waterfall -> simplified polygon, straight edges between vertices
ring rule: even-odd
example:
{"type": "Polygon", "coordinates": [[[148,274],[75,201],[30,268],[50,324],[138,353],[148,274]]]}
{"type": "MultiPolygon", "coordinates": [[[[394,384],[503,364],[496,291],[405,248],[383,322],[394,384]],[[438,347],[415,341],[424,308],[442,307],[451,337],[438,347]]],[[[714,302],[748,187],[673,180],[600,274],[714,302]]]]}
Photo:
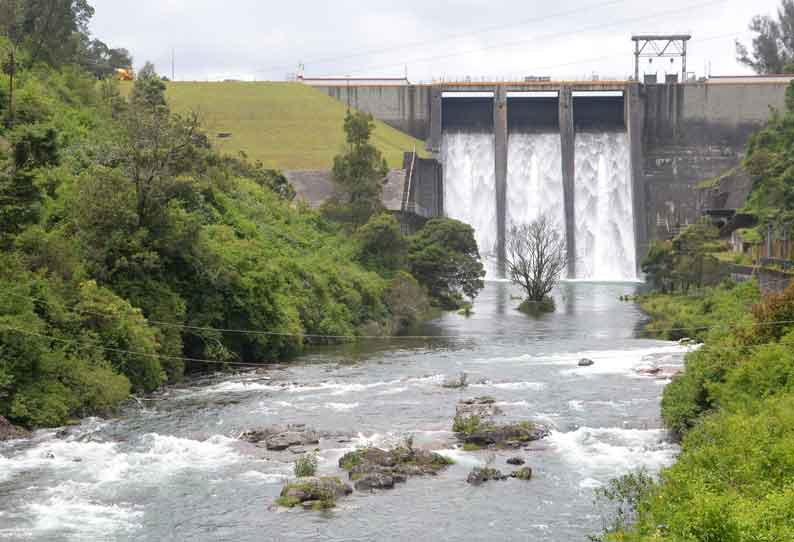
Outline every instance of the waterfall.
{"type": "Polygon", "coordinates": [[[609,132],[604,133],[577,133],[575,137],[575,203],[576,273],[578,279],[611,281],[636,280],[636,256],[629,144],[626,132],[609,132]]]}
{"type": "Polygon", "coordinates": [[[497,217],[495,188],[495,159],[494,136],[490,133],[444,132],[442,140],[442,156],[444,176],[444,206],[446,215],[471,225],[489,278],[494,277],[497,237],[497,217]]]}
{"type": "Polygon", "coordinates": [[[507,195],[507,232],[513,224],[529,223],[544,215],[548,217],[564,240],[566,228],[561,159],[561,141],[559,133],[510,133],[508,141],[507,195]]]}

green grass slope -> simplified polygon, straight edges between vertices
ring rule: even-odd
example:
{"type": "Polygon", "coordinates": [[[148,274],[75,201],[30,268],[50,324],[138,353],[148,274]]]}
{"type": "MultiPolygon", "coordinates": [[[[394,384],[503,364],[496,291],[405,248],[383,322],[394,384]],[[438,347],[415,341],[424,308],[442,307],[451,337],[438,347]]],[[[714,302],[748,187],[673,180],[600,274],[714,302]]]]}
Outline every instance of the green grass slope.
{"type": "MultiPolygon", "coordinates": [[[[331,169],[334,156],[340,152],[344,143],[343,121],[347,106],[314,88],[297,83],[249,82],[168,82],[167,96],[172,109],[177,112],[191,110],[198,111],[216,149],[232,154],[244,151],[252,161],[260,160],[268,167],[286,170],[331,169]],[[230,133],[232,137],[219,139],[218,133],[230,133]]],[[[402,167],[403,152],[423,148],[422,142],[377,120],[373,140],[393,169],[402,167]]],[[[125,92],[132,84],[126,84],[125,92]]]]}

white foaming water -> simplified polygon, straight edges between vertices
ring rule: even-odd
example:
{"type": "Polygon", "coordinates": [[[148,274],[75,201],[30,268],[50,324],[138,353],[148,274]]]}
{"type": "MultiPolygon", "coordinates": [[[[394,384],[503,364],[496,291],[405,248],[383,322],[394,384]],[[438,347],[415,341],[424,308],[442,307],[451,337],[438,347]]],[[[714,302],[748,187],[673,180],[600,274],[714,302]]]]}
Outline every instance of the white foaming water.
{"type": "Polygon", "coordinates": [[[450,133],[444,132],[442,140],[442,159],[444,175],[444,208],[446,216],[459,220],[472,226],[481,256],[486,266],[487,279],[496,278],[495,267],[495,260],[497,245],[497,217],[495,189],[495,150],[493,133],[450,133]]]}
{"type": "Polygon", "coordinates": [[[608,132],[604,133],[576,133],[575,141],[576,279],[615,281],[637,280],[633,202],[630,165],[630,148],[627,132],[608,132]]]}
{"type": "Polygon", "coordinates": [[[502,382],[492,383],[492,382],[472,384],[471,388],[491,388],[507,390],[531,390],[538,391],[542,390],[546,387],[546,383],[521,381],[519,382],[502,382]]]}
{"type": "Polygon", "coordinates": [[[510,133],[508,141],[507,193],[507,212],[506,225],[508,229],[514,224],[530,223],[542,216],[547,216],[564,240],[566,228],[561,158],[561,139],[559,133],[510,133]]]}
{"type": "Polygon", "coordinates": [[[359,403],[338,403],[330,402],[325,404],[325,406],[330,409],[337,412],[348,412],[353,410],[359,407],[359,403]]]}
{"type": "Polygon", "coordinates": [[[641,368],[652,366],[658,363],[662,363],[666,366],[679,366],[683,364],[683,357],[687,353],[697,349],[697,345],[688,346],[675,343],[662,343],[657,346],[619,350],[590,350],[566,353],[532,354],[526,354],[512,357],[482,358],[471,363],[511,363],[522,364],[567,366],[571,368],[566,371],[570,373],[593,374],[611,374],[632,373],[641,368]],[[583,358],[591,359],[596,362],[592,367],[578,367],[578,362],[583,358]]]}
{"type": "Polygon", "coordinates": [[[601,478],[605,481],[643,467],[653,472],[672,464],[678,452],[678,447],[664,440],[665,434],[664,430],[648,430],[609,428],[596,428],[582,427],[572,432],[553,432],[548,440],[574,469],[589,477],[601,478]]]}
{"type": "Polygon", "coordinates": [[[116,504],[106,505],[94,502],[76,495],[64,495],[59,493],[40,503],[31,503],[26,508],[27,513],[33,518],[33,531],[37,533],[67,533],[76,540],[110,540],[115,535],[121,532],[129,533],[140,527],[143,512],[129,506],[116,504]]]}

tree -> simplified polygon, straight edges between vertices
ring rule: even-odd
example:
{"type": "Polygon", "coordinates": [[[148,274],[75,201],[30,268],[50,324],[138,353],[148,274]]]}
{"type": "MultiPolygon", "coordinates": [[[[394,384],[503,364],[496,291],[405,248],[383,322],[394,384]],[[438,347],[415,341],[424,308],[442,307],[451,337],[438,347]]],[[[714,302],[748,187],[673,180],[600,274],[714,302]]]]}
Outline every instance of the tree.
{"type": "Polygon", "coordinates": [[[151,226],[156,214],[163,209],[174,186],[178,175],[187,171],[191,168],[196,157],[197,143],[201,140],[199,130],[199,120],[196,114],[181,116],[170,113],[165,100],[165,85],[155,76],[150,75],[136,80],[130,102],[130,106],[123,120],[123,133],[115,154],[135,188],[139,226],[144,227],[151,226]]]}
{"type": "Polygon", "coordinates": [[[668,241],[657,241],[652,243],[646,256],[643,260],[641,264],[642,271],[654,289],[665,293],[672,292],[675,288],[675,266],[672,242],[668,241]]]}
{"type": "Polygon", "coordinates": [[[736,45],[737,61],[750,67],[759,74],[794,73],[794,0],[782,0],[781,6],[778,10],[777,20],[769,16],[756,15],[752,20],[749,29],[757,34],[752,41],[752,51],[748,50],[748,47],[737,40],[736,45]]]}
{"type": "Polygon", "coordinates": [[[463,295],[473,299],[484,286],[483,279],[485,274],[472,227],[451,218],[437,218],[427,222],[423,228],[410,241],[408,263],[410,272],[428,291],[434,303],[444,309],[453,310],[459,308],[463,302],[463,295]]]}
{"type": "Polygon", "coordinates": [[[687,293],[692,286],[702,288],[706,282],[718,282],[720,276],[717,259],[710,253],[721,250],[718,242],[719,230],[709,222],[705,220],[688,227],[672,241],[675,261],[675,276],[683,292],[687,293]]]}
{"type": "Polygon", "coordinates": [[[700,288],[706,284],[719,282],[721,278],[718,260],[711,254],[720,250],[717,228],[706,220],[689,226],[671,241],[654,242],[641,264],[642,269],[653,286],[665,293],[674,293],[678,288],[685,294],[693,287],[700,288]]]}
{"type": "Polygon", "coordinates": [[[116,69],[123,68],[128,68],[132,66],[132,58],[128,50],[121,48],[113,49],[99,39],[90,39],[86,34],[82,39],[80,64],[87,70],[99,79],[103,79],[114,74],[116,69]]]}
{"type": "Polygon", "coordinates": [[[391,214],[383,213],[373,217],[363,226],[359,229],[356,235],[360,243],[360,252],[359,259],[365,267],[378,272],[392,273],[402,268],[405,262],[407,243],[401,232],[399,223],[391,214]]]}
{"type": "Polygon", "coordinates": [[[566,242],[564,238],[553,226],[546,216],[542,216],[529,224],[512,225],[507,236],[505,262],[512,281],[524,289],[526,296],[524,307],[529,309],[531,305],[540,308],[553,307],[549,295],[568,265],[566,242]]]}
{"type": "Polygon", "coordinates": [[[383,183],[388,173],[388,165],[378,149],[370,143],[370,138],[375,127],[372,115],[361,112],[347,112],[344,123],[347,145],[346,152],[335,157],[332,173],[333,179],[340,194],[330,200],[324,209],[325,214],[330,218],[347,222],[356,228],[366,223],[372,215],[382,210],[383,183]]]}

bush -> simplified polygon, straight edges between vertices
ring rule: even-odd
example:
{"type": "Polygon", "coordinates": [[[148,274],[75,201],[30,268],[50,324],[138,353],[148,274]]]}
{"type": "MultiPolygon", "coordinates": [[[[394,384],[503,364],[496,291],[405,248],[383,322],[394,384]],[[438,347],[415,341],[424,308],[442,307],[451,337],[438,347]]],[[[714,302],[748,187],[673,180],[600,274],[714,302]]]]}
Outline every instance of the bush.
{"type": "Polygon", "coordinates": [[[556,309],[556,304],[553,298],[546,296],[541,302],[537,302],[527,299],[522,302],[518,308],[518,310],[526,314],[533,315],[538,315],[546,313],[553,313],[556,309]]]}
{"type": "Polygon", "coordinates": [[[452,310],[459,309],[463,304],[463,295],[473,299],[484,286],[483,279],[485,272],[481,262],[473,230],[470,226],[449,218],[439,218],[428,221],[418,234],[411,239],[408,258],[409,271],[422,285],[426,287],[433,302],[443,309],[452,310]]]}
{"type": "Polygon", "coordinates": [[[294,464],[294,475],[299,478],[304,477],[310,477],[315,475],[317,470],[318,462],[317,458],[315,454],[306,454],[297,458],[294,464]]]}
{"type": "Polygon", "coordinates": [[[360,252],[359,259],[366,268],[381,273],[393,273],[402,268],[405,262],[407,247],[407,241],[401,232],[399,222],[390,213],[383,213],[373,217],[355,233],[360,245],[360,252]]]}

